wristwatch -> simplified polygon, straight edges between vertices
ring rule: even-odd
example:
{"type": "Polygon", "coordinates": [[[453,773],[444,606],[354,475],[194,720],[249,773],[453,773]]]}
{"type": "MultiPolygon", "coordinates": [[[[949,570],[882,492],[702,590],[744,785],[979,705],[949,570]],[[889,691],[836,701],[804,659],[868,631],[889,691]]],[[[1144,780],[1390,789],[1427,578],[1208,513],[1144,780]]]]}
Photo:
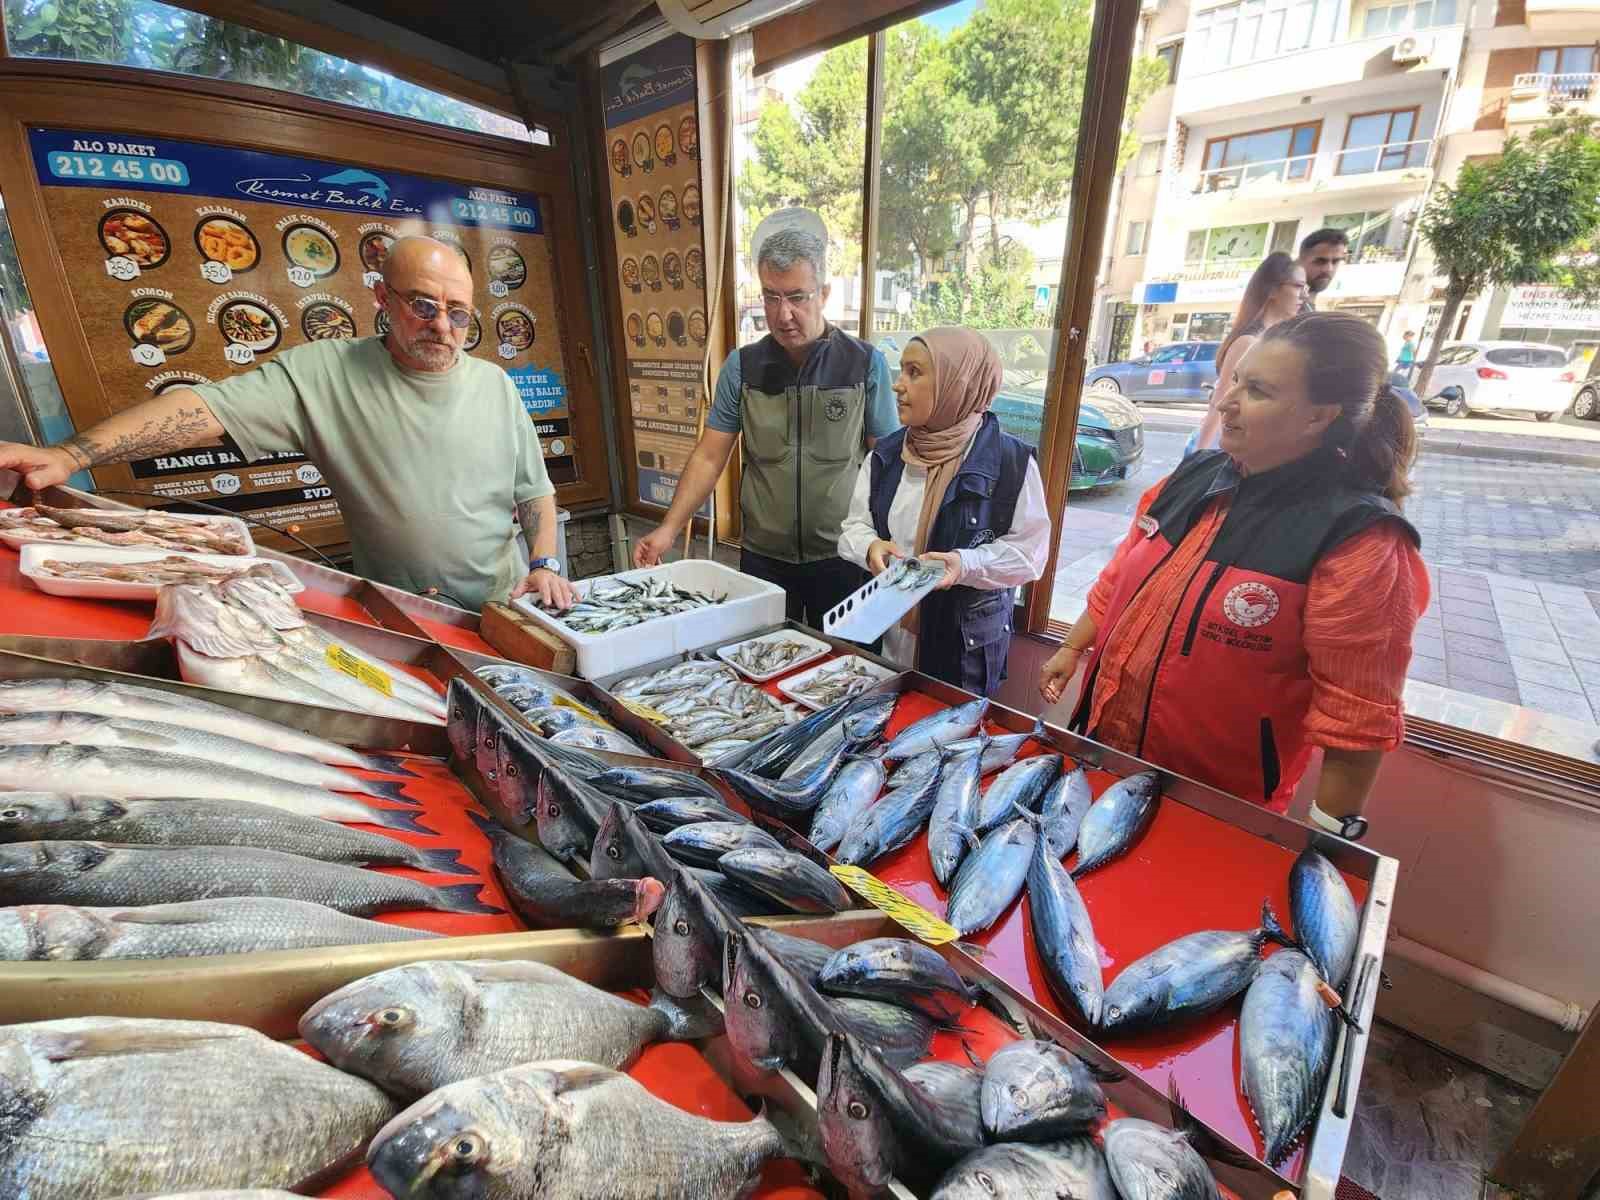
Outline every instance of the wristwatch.
{"type": "Polygon", "coordinates": [[[548,556],[530,560],[529,568],[530,573],[535,570],[543,569],[557,575],[561,575],[561,563],[558,558],[548,556]]]}
{"type": "Polygon", "coordinates": [[[1358,814],[1352,814],[1340,817],[1323,812],[1314,801],[1310,805],[1308,815],[1312,823],[1347,840],[1356,841],[1365,835],[1369,827],[1367,820],[1358,814]]]}

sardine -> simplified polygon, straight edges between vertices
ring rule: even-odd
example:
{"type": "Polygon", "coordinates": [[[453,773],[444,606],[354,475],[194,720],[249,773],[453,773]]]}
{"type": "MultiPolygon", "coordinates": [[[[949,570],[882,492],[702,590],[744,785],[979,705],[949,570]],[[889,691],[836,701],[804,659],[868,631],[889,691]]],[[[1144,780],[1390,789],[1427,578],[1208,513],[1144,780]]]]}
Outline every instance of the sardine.
{"type": "Polygon", "coordinates": [[[1047,1142],[1086,1132],[1106,1113],[1104,1093],[1087,1066],[1077,1057],[1053,1042],[1022,1040],[1006,1044],[991,1057],[985,1067],[981,1091],[981,1109],[985,1129],[995,1141],[1047,1142]]]}
{"type": "Polygon", "coordinates": [[[1284,1159],[1318,1112],[1332,1064],[1336,1033],[1336,1018],[1319,993],[1320,974],[1306,954],[1285,949],[1266,958],[1246,991],[1241,1013],[1239,1031],[1243,1088],[1265,1142],[1266,1162],[1274,1165],[1284,1159]]]}
{"type": "Polygon", "coordinates": [[[1205,1162],[1183,1134],[1137,1118],[1122,1118],[1106,1124],[1102,1136],[1106,1163],[1119,1196],[1124,1200],[1222,1200],[1216,1182],[1205,1162]]]}
{"type": "Polygon", "coordinates": [[[948,887],[968,849],[968,843],[976,834],[975,826],[980,799],[981,750],[973,749],[951,758],[944,768],[928,825],[927,843],[933,876],[942,887],[948,887]]]}
{"type": "Polygon", "coordinates": [[[968,855],[950,887],[945,920],[963,936],[986,929],[996,921],[1017,898],[1026,882],[1037,839],[1036,818],[1031,821],[1020,817],[988,833],[978,848],[968,855]]]}
{"type": "Polygon", "coordinates": [[[1075,879],[1123,854],[1142,837],[1154,818],[1160,800],[1160,780],[1156,772],[1144,772],[1121,780],[1103,793],[1088,810],[1080,825],[1077,847],[1078,861],[1072,872],[1075,879]]]}
{"type": "Polygon", "coordinates": [[[490,840],[496,870],[513,908],[533,928],[570,927],[610,929],[630,921],[642,921],[658,908],[664,893],[664,885],[652,877],[580,880],[542,848],[469,811],[469,815],[490,840]]]}
{"type": "MultiPolygon", "coordinates": [[[[233,846],[272,850],[327,862],[360,865],[399,866],[451,875],[476,874],[459,861],[459,850],[421,849],[390,837],[349,828],[326,819],[302,816],[271,806],[242,801],[174,799],[135,800],[104,796],[14,792],[0,794],[0,843],[80,840],[143,846],[233,846]]],[[[366,813],[355,819],[371,820],[366,813]]]]}
{"type": "Polygon", "coordinates": [[[655,799],[694,796],[721,803],[724,798],[714,785],[692,772],[661,767],[628,767],[610,768],[587,779],[591,786],[636,803],[655,799]]]}
{"type": "Polygon", "coordinates": [[[553,620],[577,632],[591,635],[609,633],[663,617],[692,611],[722,603],[728,598],[677,587],[664,577],[656,576],[633,581],[611,576],[583,585],[576,604],[563,610],[538,602],[539,610],[551,614],[553,620]]]}
{"type": "Polygon", "coordinates": [[[874,757],[856,757],[845,762],[814,811],[808,839],[818,850],[828,853],[837,848],[850,824],[876,800],[884,787],[886,772],[881,759],[874,757]]]}
{"type": "Polygon", "coordinates": [[[1263,946],[1270,940],[1286,946],[1295,945],[1277,922],[1269,902],[1262,902],[1261,927],[1247,931],[1206,931],[1187,935],[1165,945],[1124,967],[1106,990],[1101,1028],[1107,1034],[1131,1034],[1211,1013],[1244,990],[1256,975],[1263,946]]]}
{"type": "Polygon", "coordinates": [[[898,734],[884,750],[883,757],[888,760],[903,760],[971,736],[980,726],[989,704],[988,698],[980,698],[952,708],[945,709],[916,721],[898,734]]]}
{"type": "Polygon", "coordinates": [[[403,877],[266,850],[225,847],[124,847],[81,841],[45,841],[0,845],[0,904],[48,903],[99,906],[144,905],[232,896],[261,896],[306,900],[359,916],[410,908],[467,913],[499,913],[503,911],[478,901],[479,884],[431,886],[403,877]]]}
{"type": "Polygon", "coordinates": [[[860,941],[835,952],[822,967],[816,982],[825,994],[878,1000],[913,1008],[939,1023],[951,1024],[969,1010],[973,1002],[971,990],[945,959],[933,948],[907,938],[885,937],[860,941]]]}
{"type": "Polygon", "coordinates": [[[866,691],[882,682],[886,677],[867,661],[855,656],[840,659],[816,669],[802,684],[791,682],[787,684],[789,694],[808,704],[819,708],[866,691]]]}
{"type": "Polygon", "coordinates": [[[942,778],[941,773],[935,773],[919,786],[902,788],[883,797],[860,814],[846,831],[835,856],[842,864],[865,866],[911,841],[921,830],[931,814],[942,778]]]}
{"type": "Polygon", "coordinates": [[[12,1025],[0,1030],[0,1088],[14,1100],[0,1138],[0,1194],[31,1200],[99,1200],[153,1191],[262,1186],[297,1189],[354,1155],[393,1112],[394,1106],[380,1090],[248,1028],[209,1022],[92,1017],[12,1025]]]}
{"type": "Polygon", "coordinates": [[[1102,1152],[1090,1137],[1078,1137],[1051,1144],[1002,1143],[981,1148],[962,1159],[941,1178],[930,1200],[1043,1200],[1069,1196],[1074,1200],[1120,1200],[1102,1152]]]}
{"type": "Polygon", "coordinates": [[[555,1057],[570,1057],[612,1068],[627,1065],[649,1042],[714,1036],[720,1026],[713,1009],[692,1013],[666,998],[646,1007],[593,987],[549,965],[531,961],[423,961],[385,970],[345,985],[314,1004],[299,1020],[299,1034],[338,1068],[372,1081],[399,1098],[414,1098],[460,1080],[555,1057]]]}
{"type": "Polygon", "coordinates": [[[1335,990],[1343,990],[1355,957],[1359,940],[1359,914],[1352,894],[1342,875],[1324,855],[1308,845],[1296,859],[1290,874],[1290,908],[1294,933],[1312,962],[1335,990]]]}
{"type": "Polygon", "coordinates": [[[1102,1014],[1104,987],[1098,947],[1089,913],[1071,876],[1062,865],[1049,838],[1050,824],[1044,821],[1027,878],[1030,918],[1036,947],[1050,991],[1064,1011],[1077,1013],[1092,1027],[1099,1024],[1102,1014]]]}
{"type": "Polygon", "coordinates": [[[653,921],[652,960],[657,985],[668,994],[680,998],[693,998],[706,986],[720,992],[725,939],[729,932],[742,929],[742,922],[687,870],[675,869],[667,883],[667,891],[653,921]]]}
{"type": "Polygon", "coordinates": [[[1078,766],[1056,779],[1046,791],[1040,803],[1039,810],[1044,822],[1040,832],[1053,857],[1061,861],[1076,847],[1082,822],[1094,800],[1084,767],[1078,766]]]}
{"type": "Polygon", "coordinates": [[[1036,811],[1041,797],[1049,786],[1060,776],[1063,759],[1059,753],[1047,753],[1020,760],[1005,769],[982,794],[978,802],[973,830],[980,837],[1003,822],[1014,817],[1016,810],[1036,811]]]}
{"type": "Polygon", "coordinates": [[[348,946],[430,939],[441,935],[343,914],[317,903],[271,898],[239,897],[125,908],[58,905],[23,905],[0,909],[0,961],[98,961],[182,958],[336,946],[348,946]]]}
{"type": "Polygon", "coordinates": [[[717,861],[716,868],[735,882],[762,894],[796,912],[811,913],[837,913],[851,908],[851,894],[828,870],[801,854],[783,849],[748,847],[723,854],[717,861]]]}
{"type": "Polygon", "coordinates": [[[415,776],[400,759],[387,755],[365,754],[331,741],[221,705],[174,692],[119,683],[59,678],[0,681],[0,713],[16,714],[46,711],[71,711],[122,719],[158,722],[234,738],[271,750],[308,757],[331,765],[392,775],[415,776]]]}
{"type": "Polygon", "coordinates": [[[450,1085],[418,1101],[379,1132],[367,1154],[370,1173],[391,1195],[409,1200],[531,1200],[732,1200],[747,1193],[766,1162],[786,1154],[784,1140],[764,1115],[747,1122],[719,1122],[696,1116],[655,1097],[630,1077],[587,1063],[560,1061],[520,1066],[450,1085]]]}
{"type": "Polygon", "coordinates": [[[673,857],[687,864],[720,869],[719,860],[731,851],[754,848],[783,851],[784,847],[772,836],[749,822],[699,822],[673,830],[661,838],[662,845],[673,857]]]}
{"type": "Polygon", "coordinates": [[[658,833],[665,833],[681,826],[706,821],[747,821],[744,815],[720,802],[697,796],[658,798],[641,804],[634,811],[647,827],[658,833]]]}
{"type": "Polygon", "coordinates": [[[753,677],[769,678],[786,670],[791,666],[818,656],[819,650],[817,643],[785,635],[753,638],[730,647],[724,647],[719,653],[725,660],[731,662],[753,677]]]}

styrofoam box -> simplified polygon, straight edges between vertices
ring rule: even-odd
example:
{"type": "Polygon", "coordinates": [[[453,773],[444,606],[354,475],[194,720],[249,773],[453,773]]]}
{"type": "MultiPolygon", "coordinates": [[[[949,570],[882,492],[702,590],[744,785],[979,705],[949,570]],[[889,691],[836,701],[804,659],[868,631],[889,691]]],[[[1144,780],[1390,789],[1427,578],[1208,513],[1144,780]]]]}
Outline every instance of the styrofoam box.
{"type": "Polygon", "coordinates": [[[758,683],[763,683],[793,671],[833,652],[833,645],[794,630],[784,629],[717,648],[716,655],[746,678],[758,683]],[[751,673],[732,656],[741,647],[756,642],[785,641],[798,643],[808,648],[808,653],[788,664],[765,674],[751,673]]]}
{"type": "Polygon", "coordinates": [[[298,593],[304,590],[304,583],[283,563],[263,558],[181,552],[156,549],[136,549],[35,542],[21,547],[20,572],[40,590],[53,595],[98,599],[133,600],[155,600],[159,589],[156,585],[122,581],[65,579],[41,573],[40,568],[45,561],[88,561],[133,563],[155,561],[169,557],[181,557],[211,566],[242,571],[261,564],[270,569],[288,592],[298,593]]]}
{"type": "MultiPolygon", "coordinates": [[[[0,528],[0,540],[19,550],[26,545],[34,544],[67,547],[71,546],[115,550],[144,550],[146,547],[126,547],[86,540],[74,542],[38,537],[25,528],[0,528]]],[[[238,518],[189,514],[165,513],[164,515],[177,519],[216,526],[239,537],[246,550],[246,555],[237,556],[229,555],[219,556],[234,559],[254,555],[255,548],[248,524],[238,518]]],[[[186,551],[165,551],[158,547],[147,548],[165,553],[194,553],[186,551]]],[[[111,511],[120,515],[125,510],[87,510],[92,511],[111,511]]]]}
{"type": "Polygon", "coordinates": [[[570,629],[555,616],[539,609],[524,596],[511,603],[575,648],[578,674],[589,679],[612,675],[666,657],[720,643],[784,622],[787,596],[781,587],[709,560],[682,560],[574,583],[581,598],[591,587],[613,579],[631,582],[661,576],[678,588],[728,596],[724,603],[658,618],[604,634],[586,634],[570,629]]]}
{"type": "MultiPolygon", "coordinates": [[[[879,681],[895,677],[899,673],[893,668],[884,666],[859,656],[846,655],[818,665],[808,670],[781,680],[776,686],[781,693],[805,707],[817,711],[824,707],[798,694],[817,674],[838,668],[838,664],[854,659],[865,666],[879,681]]],[[[871,690],[877,683],[870,683],[863,691],[871,690]]]]}

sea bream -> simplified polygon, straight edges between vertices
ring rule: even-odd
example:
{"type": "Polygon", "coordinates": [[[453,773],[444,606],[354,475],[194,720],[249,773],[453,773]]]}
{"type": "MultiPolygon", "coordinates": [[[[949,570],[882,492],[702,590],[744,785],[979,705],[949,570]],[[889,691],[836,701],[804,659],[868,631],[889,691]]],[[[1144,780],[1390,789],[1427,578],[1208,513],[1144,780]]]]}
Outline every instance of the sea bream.
{"type": "Polygon", "coordinates": [[[72,711],[123,719],[175,725],[245,741],[282,753],[302,755],[331,765],[391,775],[413,776],[400,759],[387,755],[367,754],[313,735],[187,694],[113,682],[57,678],[0,681],[0,713],[17,714],[47,711],[72,711]]]}
{"type": "Polygon", "coordinates": [[[1320,975],[1309,959],[1297,950],[1283,950],[1270,956],[1260,967],[1244,996],[1239,1027],[1242,1084],[1264,1140],[1266,1162],[1275,1165],[1285,1158],[1319,1109],[1333,1059],[1337,1019],[1319,993],[1320,975]]]}
{"type": "Polygon", "coordinates": [[[368,1151],[368,1167],[376,1181],[398,1200],[688,1200],[733,1200],[747,1194],[765,1163],[786,1154],[784,1139],[763,1115],[746,1122],[721,1122],[698,1117],[656,1097],[630,1077],[590,1063],[556,1061],[516,1067],[442,1087],[400,1114],[379,1132],[368,1151]]]}
{"type": "Polygon", "coordinates": [[[0,1087],[13,1101],[0,1131],[0,1195],[31,1200],[102,1200],[134,1194],[212,1188],[280,1187],[297,1189],[353,1157],[395,1110],[381,1090],[249,1028],[210,1022],[90,1017],[11,1025],[0,1029],[0,1087]]]}
{"type": "Polygon", "coordinates": [[[648,1042],[713,1037],[722,1024],[713,1006],[697,1002],[694,1012],[660,995],[647,1007],[593,987],[549,965],[531,961],[421,961],[363,977],[327,995],[305,1012],[298,1025],[301,1036],[338,1068],[370,1080],[396,1096],[414,1098],[460,1080],[554,1057],[570,1057],[615,1068],[629,1064],[648,1042]]]}
{"type": "Polygon", "coordinates": [[[431,939],[442,935],[340,913],[321,904],[276,898],[234,897],[132,907],[92,907],[65,905],[21,905],[0,909],[0,961],[101,961],[188,958],[282,950],[377,944],[431,939]]]}

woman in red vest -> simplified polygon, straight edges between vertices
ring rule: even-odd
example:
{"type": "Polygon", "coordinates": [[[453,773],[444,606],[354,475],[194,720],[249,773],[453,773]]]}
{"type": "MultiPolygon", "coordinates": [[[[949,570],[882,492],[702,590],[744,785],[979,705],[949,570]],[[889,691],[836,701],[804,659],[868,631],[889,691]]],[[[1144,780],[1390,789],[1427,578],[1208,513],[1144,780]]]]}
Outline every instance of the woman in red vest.
{"type": "Polygon", "coordinates": [[[1324,749],[1324,763],[1310,815],[1324,828],[1353,835],[1382,757],[1403,737],[1402,694],[1414,627],[1428,601],[1429,585],[1416,531],[1400,514],[1416,440],[1407,406],[1386,383],[1387,349],[1375,330],[1357,317],[1336,312],[1304,314],[1270,327],[1243,358],[1217,407],[1222,419],[1221,449],[1194,454],[1142,497],[1133,526],[1089,593],[1086,609],[1041,673],[1041,692],[1053,704],[1085,655],[1089,656],[1074,725],[1107,745],[1280,812],[1285,810],[1315,745],[1324,749]]]}

